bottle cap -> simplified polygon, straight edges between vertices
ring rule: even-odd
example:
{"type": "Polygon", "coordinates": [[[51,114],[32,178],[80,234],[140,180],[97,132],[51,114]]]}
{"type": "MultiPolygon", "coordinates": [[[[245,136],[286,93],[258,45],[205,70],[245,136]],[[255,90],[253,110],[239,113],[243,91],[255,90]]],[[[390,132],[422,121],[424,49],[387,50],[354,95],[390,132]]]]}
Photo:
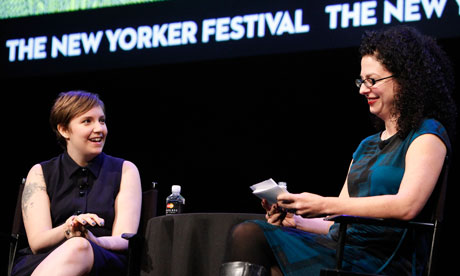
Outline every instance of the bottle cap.
{"type": "Polygon", "coordinates": [[[181,191],[181,186],[179,185],[173,185],[171,189],[172,193],[180,193],[181,191]]]}
{"type": "Polygon", "coordinates": [[[287,191],[287,183],[285,182],[278,182],[279,187],[280,187],[285,190],[287,191]]]}

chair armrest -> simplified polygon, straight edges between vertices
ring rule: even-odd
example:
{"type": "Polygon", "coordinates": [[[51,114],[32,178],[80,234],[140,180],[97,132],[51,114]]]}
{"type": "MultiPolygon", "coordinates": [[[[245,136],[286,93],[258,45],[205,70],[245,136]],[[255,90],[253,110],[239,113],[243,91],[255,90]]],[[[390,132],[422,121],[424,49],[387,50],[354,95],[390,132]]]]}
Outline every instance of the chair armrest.
{"type": "Polygon", "coordinates": [[[136,233],[122,233],[121,236],[123,239],[129,240],[127,241],[132,240],[138,238],[138,234],[136,233]]]}
{"type": "Polygon", "coordinates": [[[353,224],[360,224],[371,225],[392,227],[403,228],[426,228],[431,229],[434,227],[434,223],[429,223],[410,221],[406,221],[394,219],[389,219],[366,217],[355,216],[343,215],[336,215],[330,216],[325,218],[324,220],[329,221],[333,221],[338,223],[353,224]]]}
{"type": "Polygon", "coordinates": [[[124,239],[128,240],[129,243],[128,246],[127,276],[136,276],[140,275],[141,251],[142,235],[141,235],[137,233],[122,233],[121,236],[124,239]]]}
{"type": "Polygon", "coordinates": [[[355,216],[345,215],[335,215],[327,217],[323,220],[336,222],[340,224],[338,241],[338,245],[336,253],[336,269],[341,269],[347,232],[347,224],[359,224],[379,226],[393,227],[402,228],[408,228],[435,229],[435,225],[432,223],[426,223],[410,221],[406,221],[393,219],[389,219],[366,217],[355,216]]]}

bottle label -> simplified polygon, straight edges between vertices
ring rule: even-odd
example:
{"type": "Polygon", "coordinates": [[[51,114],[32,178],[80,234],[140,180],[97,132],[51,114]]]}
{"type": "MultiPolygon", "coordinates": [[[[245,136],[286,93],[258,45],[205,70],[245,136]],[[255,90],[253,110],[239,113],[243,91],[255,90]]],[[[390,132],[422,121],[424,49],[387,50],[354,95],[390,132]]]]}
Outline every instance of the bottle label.
{"type": "Polygon", "coordinates": [[[168,202],[166,205],[166,215],[178,214],[182,213],[183,204],[179,202],[168,202]]]}

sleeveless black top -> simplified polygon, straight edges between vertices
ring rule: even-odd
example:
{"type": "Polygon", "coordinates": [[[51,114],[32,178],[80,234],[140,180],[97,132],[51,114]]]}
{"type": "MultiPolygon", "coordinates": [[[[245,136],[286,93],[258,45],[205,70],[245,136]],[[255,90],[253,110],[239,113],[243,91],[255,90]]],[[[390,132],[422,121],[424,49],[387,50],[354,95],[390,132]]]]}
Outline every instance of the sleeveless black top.
{"type": "Polygon", "coordinates": [[[105,222],[103,227],[95,227],[89,230],[96,236],[107,236],[111,235],[115,212],[114,209],[115,199],[119,191],[122,173],[123,159],[117,158],[101,153],[95,158],[85,167],[81,167],[72,160],[66,151],[64,153],[50,160],[40,163],[43,171],[48,195],[50,199],[50,207],[53,227],[61,225],[72,215],[77,215],[83,213],[93,213],[104,219],[105,222]]]}
{"type": "MultiPolygon", "coordinates": [[[[104,227],[86,227],[96,236],[111,236],[115,213],[114,206],[116,197],[119,191],[124,160],[101,153],[85,167],[81,167],[74,162],[66,152],[50,160],[41,163],[50,203],[52,223],[53,228],[62,224],[72,215],[77,215],[83,213],[94,213],[105,220],[104,227]]],[[[115,275],[124,275],[126,267],[126,257],[123,252],[117,252],[106,250],[91,242],[94,255],[94,262],[90,276],[115,275]]],[[[31,275],[34,270],[55,248],[54,246],[50,251],[39,254],[33,254],[29,247],[19,251],[12,273],[15,276],[22,276],[31,275]]]]}

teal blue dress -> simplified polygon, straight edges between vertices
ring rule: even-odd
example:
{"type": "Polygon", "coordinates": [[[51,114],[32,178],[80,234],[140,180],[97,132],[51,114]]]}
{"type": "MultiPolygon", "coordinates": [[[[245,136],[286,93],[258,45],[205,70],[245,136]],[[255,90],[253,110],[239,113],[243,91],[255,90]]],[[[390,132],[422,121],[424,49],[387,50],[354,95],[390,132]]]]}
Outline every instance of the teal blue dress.
{"type": "MultiPolygon", "coordinates": [[[[414,234],[404,229],[363,225],[352,225],[347,228],[348,238],[344,258],[344,269],[357,272],[374,273],[381,273],[391,275],[421,275],[427,255],[424,253],[429,241],[429,236],[425,235],[414,234]],[[423,266],[411,266],[414,262],[423,266]],[[412,250],[414,243],[416,249],[412,250]]],[[[379,133],[371,136],[362,141],[353,155],[353,160],[348,177],[348,190],[350,197],[361,197],[374,196],[397,193],[405,170],[405,157],[411,142],[422,134],[433,134],[439,137],[445,144],[449,153],[451,149],[449,138],[445,128],[437,120],[425,118],[418,129],[412,131],[403,139],[396,134],[382,144],[379,133]]],[[[263,221],[253,221],[262,228],[281,269],[285,275],[319,275],[321,268],[334,268],[339,224],[334,224],[327,235],[320,235],[289,228],[273,226],[263,221]]],[[[430,206],[426,206],[419,216],[419,219],[429,213],[430,206]]]]}

